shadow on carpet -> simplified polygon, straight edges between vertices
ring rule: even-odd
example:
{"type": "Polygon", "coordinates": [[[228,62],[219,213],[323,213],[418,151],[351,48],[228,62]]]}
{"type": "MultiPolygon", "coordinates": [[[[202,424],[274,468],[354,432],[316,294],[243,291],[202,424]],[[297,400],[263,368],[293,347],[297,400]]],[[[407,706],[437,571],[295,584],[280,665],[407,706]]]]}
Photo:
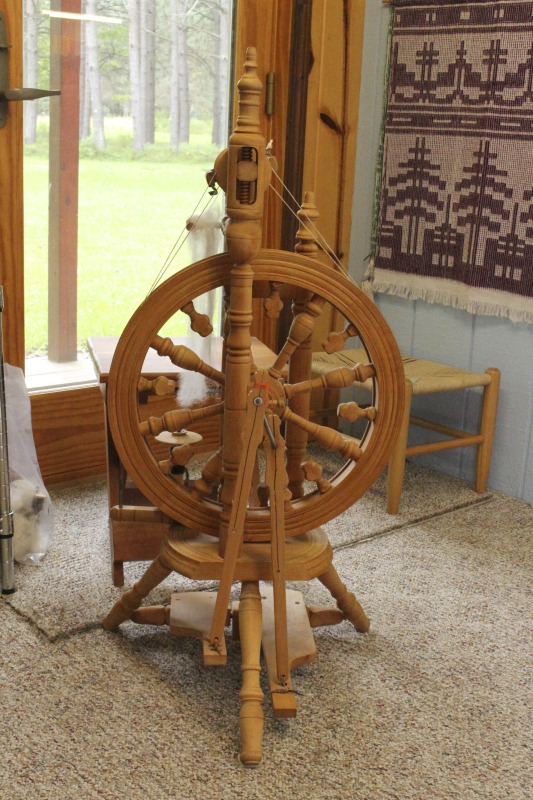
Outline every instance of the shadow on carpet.
{"type": "MultiPolygon", "coordinates": [[[[104,478],[80,485],[51,491],[56,517],[54,537],[48,552],[40,566],[16,565],[16,592],[5,600],[24,617],[32,621],[49,639],[53,640],[98,627],[122,590],[112,586],[106,485],[104,478]]],[[[461,508],[482,502],[491,495],[478,495],[466,482],[412,464],[407,464],[400,514],[393,516],[386,514],[385,475],[381,477],[372,489],[353,506],[325,526],[333,548],[339,548],[461,508]]],[[[173,574],[150,595],[150,602],[167,602],[170,592],[212,587],[212,583],[199,584],[173,574]]],[[[125,586],[131,585],[143,572],[145,564],[125,564],[125,586]]]]}

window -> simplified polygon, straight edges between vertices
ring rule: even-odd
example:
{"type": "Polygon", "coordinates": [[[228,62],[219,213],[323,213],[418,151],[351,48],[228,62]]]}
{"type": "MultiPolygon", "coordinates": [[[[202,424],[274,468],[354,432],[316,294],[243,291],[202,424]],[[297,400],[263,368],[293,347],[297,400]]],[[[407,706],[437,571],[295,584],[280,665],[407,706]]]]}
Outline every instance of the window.
{"type": "MultiPolygon", "coordinates": [[[[44,0],[24,0],[24,82],[61,90],[61,96],[24,104],[25,259],[25,310],[26,376],[30,389],[93,382],[94,373],[86,352],[87,336],[118,336],[162,269],[167,268],[166,276],[196,259],[187,242],[185,223],[191,212],[204,213],[210,200],[204,175],[227,140],[231,15],[230,0],[191,2],[187,0],[148,0],[124,3],[120,0],[69,0],[60,4],[44,0]]],[[[187,335],[185,320],[174,335],[187,335]]]]}

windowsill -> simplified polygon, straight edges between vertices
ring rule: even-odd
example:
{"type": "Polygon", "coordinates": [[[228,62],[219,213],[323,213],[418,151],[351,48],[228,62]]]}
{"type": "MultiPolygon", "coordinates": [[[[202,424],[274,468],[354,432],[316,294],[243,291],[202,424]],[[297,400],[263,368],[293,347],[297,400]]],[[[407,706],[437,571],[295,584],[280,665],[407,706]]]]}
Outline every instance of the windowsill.
{"type": "Polygon", "coordinates": [[[98,384],[91,358],[87,355],[79,355],[77,361],[63,362],[54,362],[45,357],[31,357],[26,359],[25,370],[25,380],[29,392],[60,390],[98,384]]]}

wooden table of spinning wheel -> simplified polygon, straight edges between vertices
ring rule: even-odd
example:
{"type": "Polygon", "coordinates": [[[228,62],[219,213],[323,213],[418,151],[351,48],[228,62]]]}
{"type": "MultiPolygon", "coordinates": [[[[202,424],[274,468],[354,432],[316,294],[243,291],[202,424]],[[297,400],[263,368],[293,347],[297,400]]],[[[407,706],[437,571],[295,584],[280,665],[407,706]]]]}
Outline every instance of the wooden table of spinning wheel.
{"type": "MultiPolygon", "coordinates": [[[[110,535],[113,585],[124,586],[123,562],[152,560],[158,554],[162,539],[169,531],[170,520],[159,509],[154,508],[128,477],[116,450],[107,423],[107,409],[106,405],[106,441],[108,492],[110,516],[110,535]]],[[[179,407],[179,388],[180,376],[184,371],[169,360],[150,350],[145,360],[142,370],[142,378],[147,381],[159,381],[160,387],[156,392],[146,393],[140,408],[143,417],[162,414],[166,411],[179,407]]],[[[106,404],[106,394],[110,368],[119,337],[88,337],[88,347],[106,404]]],[[[195,447],[198,452],[213,450],[219,441],[220,427],[220,417],[202,420],[193,426],[194,431],[202,435],[202,442],[195,447]]],[[[275,354],[258,339],[252,338],[252,350],[254,361],[259,369],[265,368],[271,364],[275,354]]],[[[207,359],[215,368],[221,369],[223,338],[210,336],[208,342],[209,352],[207,359]]],[[[195,386],[203,385],[201,404],[206,405],[211,397],[213,402],[218,400],[217,386],[202,376],[198,376],[199,381],[195,386]]],[[[193,347],[193,340],[187,337],[175,337],[173,342],[193,347]]],[[[167,454],[168,446],[161,444],[161,455],[167,454]]]]}

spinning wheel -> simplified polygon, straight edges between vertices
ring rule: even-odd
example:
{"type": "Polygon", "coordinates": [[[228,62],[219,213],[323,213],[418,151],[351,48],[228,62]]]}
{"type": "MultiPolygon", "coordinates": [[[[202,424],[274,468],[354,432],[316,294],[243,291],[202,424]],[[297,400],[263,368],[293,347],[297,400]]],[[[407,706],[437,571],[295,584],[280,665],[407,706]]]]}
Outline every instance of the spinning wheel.
{"type": "Polygon", "coordinates": [[[259,681],[261,644],[265,653],[275,716],[295,716],[296,706],[290,672],[294,666],[313,660],[316,649],[310,628],[347,619],[361,632],[370,626],[362,607],[336,574],[331,547],[321,526],[353,504],[374,483],[387,461],[401,420],[404,382],[401,359],[391,333],[376,307],[342,273],[327,269],[310,257],[317,249],[307,223],[315,215],[309,205],[301,210],[298,253],[259,249],[263,195],[269,183],[271,168],[259,127],[258,105],[261,86],[256,75],[255,52],[250,48],[239,88],[239,117],[227,149],[215,160],[214,177],[226,193],[226,254],[197,262],[166,281],[145,300],[127,325],[115,351],[108,384],[108,419],[121,462],[141,492],[175,522],[158,555],[140,580],[118,600],[103,625],[113,631],[127,618],[139,623],[168,624],[172,633],[201,639],[205,664],[225,664],[224,627],[231,617],[242,647],[241,761],[254,766],[261,760],[262,694],[259,681]],[[200,373],[216,387],[208,402],[182,407],[145,419],[139,411],[142,393],[175,393],[177,381],[162,377],[147,382],[140,373],[148,350],[168,357],[177,370],[200,373]],[[212,323],[194,309],[198,296],[222,286],[228,296],[221,371],[202,359],[191,347],[175,344],[165,333],[176,313],[188,314],[193,330],[208,338],[212,323]],[[340,350],[347,339],[359,336],[369,363],[338,369],[318,378],[311,378],[311,335],[317,318],[329,304],[345,319],[345,330],[328,337],[327,350],[340,350]],[[251,353],[252,296],[263,294],[269,313],[278,308],[282,291],[293,301],[294,317],[285,343],[266,368],[256,369],[251,353]],[[339,415],[358,424],[356,440],[310,418],[310,395],[313,389],[338,389],[367,381],[373,387],[371,404],[362,408],[352,401],[339,405],[339,415]],[[190,578],[219,580],[218,592],[188,592],[173,595],[169,607],[139,607],[148,593],[174,570],[190,578]],[[306,581],[317,577],[336,599],[337,609],[307,608],[300,592],[286,590],[286,581],[306,581]],[[196,423],[211,418],[221,420],[220,446],[193,473],[199,438],[192,430],[196,423]],[[229,605],[231,587],[236,580],[243,584],[239,604],[229,605]],[[329,455],[329,462],[321,466],[320,453],[329,455]],[[259,587],[261,581],[271,581],[272,588],[259,587]]]}
{"type": "MultiPolygon", "coordinates": [[[[263,250],[252,262],[253,282],[281,282],[308,291],[310,309],[318,298],[327,301],[341,312],[349,324],[356,327],[369,355],[369,363],[355,369],[335,370],[328,375],[306,383],[290,384],[277,377],[290,362],[287,352],[299,331],[305,333],[312,324],[311,311],[304,310],[294,324],[287,341],[268,371],[249,375],[247,391],[255,383],[268,382],[272,412],[312,436],[320,448],[337,452],[346,457],[326,491],[315,490],[290,500],[285,506],[285,529],[287,535],[297,535],[323,524],[349,507],[374,483],[387,461],[399,411],[398,366],[395,343],[375,306],[342,274],[324,271],[323,266],[306,257],[281,251],[263,250]],[[358,413],[366,424],[357,443],[328,428],[314,424],[291,410],[293,399],[309,393],[312,388],[349,386],[356,380],[372,380],[374,387],[372,404],[368,409],[343,408],[341,414],[358,413]]],[[[109,420],[114,440],[122,461],[136,484],[150,500],[172,518],[192,528],[218,536],[222,503],[214,497],[213,487],[204,475],[201,490],[198,481],[186,486],[164,473],[152,448],[155,437],[164,432],[185,428],[197,419],[225,414],[222,399],[211,405],[180,410],[141,423],[138,404],[140,371],[149,347],[170,358],[176,366],[201,372],[222,387],[226,377],[183,347],[174,347],[169,339],[159,335],[160,329],[173,314],[199,295],[223,285],[232,267],[226,254],[196,263],[166,281],[141,305],[124,330],[116,350],[109,382],[108,406],[109,420]]],[[[269,539],[269,509],[257,505],[249,507],[244,526],[245,541],[269,539]]],[[[218,453],[211,459],[215,489],[220,479],[223,455],[218,453]]],[[[237,451],[234,437],[230,443],[231,451],[237,451]]],[[[194,445],[186,453],[192,455],[194,445]]]]}

